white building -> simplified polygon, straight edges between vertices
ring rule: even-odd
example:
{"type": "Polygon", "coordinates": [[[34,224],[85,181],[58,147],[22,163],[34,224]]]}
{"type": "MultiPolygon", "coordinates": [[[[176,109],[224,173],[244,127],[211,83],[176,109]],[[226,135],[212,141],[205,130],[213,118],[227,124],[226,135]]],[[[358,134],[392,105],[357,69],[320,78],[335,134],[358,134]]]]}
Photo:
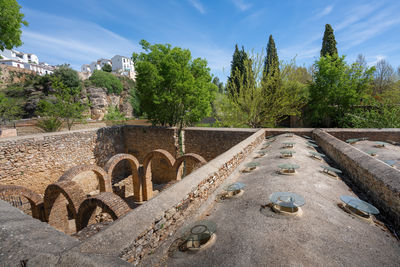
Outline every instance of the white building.
{"type": "Polygon", "coordinates": [[[118,55],[115,55],[115,56],[111,58],[112,66],[112,70],[117,73],[127,76],[134,80],[136,75],[135,73],[134,64],[131,58],[126,57],[118,55]]]}
{"type": "Polygon", "coordinates": [[[39,60],[37,56],[34,54],[20,52],[16,50],[12,50],[4,49],[4,51],[0,51],[0,54],[3,59],[8,60],[12,60],[19,61],[24,63],[28,63],[39,64],[39,60]]]}
{"type": "Polygon", "coordinates": [[[0,64],[3,64],[15,67],[20,68],[26,69],[34,71],[39,75],[52,74],[56,68],[46,63],[40,62],[38,58],[35,54],[27,53],[20,52],[16,50],[11,50],[5,49],[4,51],[0,51],[1,60],[0,58],[0,64]]]}
{"type": "Polygon", "coordinates": [[[81,66],[81,72],[91,72],[91,69],[89,64],[85,64],[81,66]]]}
{"type": "Polygon", "coordinates": [[[131,79],[135,79],[135,71],[133,62],[130,58],[118,55],[116,55],[110,59],[106,59],[102,58],[96,61],[89,64],[85,64],[81,66],[81,72],[84,72],[91,73],[95,70],[101,70],[104,65],[108,64],[112,66],[112,72],[127,76],[131,78],[131,79]]]}

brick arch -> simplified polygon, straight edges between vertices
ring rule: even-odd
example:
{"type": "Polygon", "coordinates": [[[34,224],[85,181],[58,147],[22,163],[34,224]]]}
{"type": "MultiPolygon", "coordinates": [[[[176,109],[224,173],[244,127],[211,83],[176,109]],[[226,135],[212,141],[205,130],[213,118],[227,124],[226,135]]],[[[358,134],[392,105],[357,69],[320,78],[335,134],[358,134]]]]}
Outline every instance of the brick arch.
{"type": "Polygon", "coordinates": [[[96,165],[86,164],[82,164],[84,165],[79,165],[71,168],[65,172],[64,173],[58,180],[58,182],[65,181],[70,181],[79,174],[84,172],[91,171],[95,173],[98,177],[99,182],[99,186],[100,192],[112,192],[111,178],[104,169],[96,165]]]}
{"type": "Polygon", "coordinates": [[[26,198],[30,204],[31,207],[32,217],[43,221],[45,220],[43,212],[43,198],[38,194],[27,188],[21,186],[11,185],[0,185],[0,194],[6,196],[17,196],[26,198]]]}
{"type": "Polygon", "coordinates": [[[78,211],[76,223],[77,223],[77,232],[84,228],[88,226],[89,221],[96,208],[100,207],[104,212],[109,213],[113,220],[115,220],[129,212],[131,210],[126,202],[121,198],[115,194],[110,192],[104,192],[94,197],[89,198],[83,201],[80,206],[78,211]]]}
{"type": "Polygon", "coordinates": [[[197,154],[193,153],[187,153],[176,159],[173,169],[176,175],[175,178],[177,180],[181,180],[183,174],[179,173],[179,169],[182,163],[186,160],[190,160],[196,163],[196,164],[203,165],[207,163],[205,159],[201,156],[197,154]]]}
{"type": "Polygon", "coordinates": [[[142,192],[142,185],[141,180],[139,176],[139,170],[140,166],[139,162],[135,156],[128,154],[121,153],[115,155],[108,160],[104,168],[111,180],[112,180],[112,174],[114,170],[118,163],[126,159],[129,163],[132,171],[132,183],[134,194],[134,200],[139,202],[143,201],[142,192]]]}
{"type": "Polygon", "coordinates": [[[143,200],[147,201],[148,200],[152,198],[153,190],[152,178],[151,173],[151,161],[155,156],[164,159],[167,163],[171,169],[172,169],[175,163],[175,159],[174,158],[168,151],[162,149],[158,149],[150,152],[145,156],[143,163],[143,169],[144,173],[143,182],[143,200]]]}
{"type": "Polygon", "coordinates": [[[51,184],[46,188],[44,196],[44,203],[45,217],[47,222],[52,226],[57,229],[62,231],[67,234],[71,234],[76,231],[71,230],[69,226],[68,216],[68,212],[70,212],[73,219],[75,219],[75,223],[76,225],[77,211],[81,203],[86,199],[86,195],[79,185],[73,181],[62,181],[51,184]],[[66,206],[65,199],[68,204],[66,206]]]}

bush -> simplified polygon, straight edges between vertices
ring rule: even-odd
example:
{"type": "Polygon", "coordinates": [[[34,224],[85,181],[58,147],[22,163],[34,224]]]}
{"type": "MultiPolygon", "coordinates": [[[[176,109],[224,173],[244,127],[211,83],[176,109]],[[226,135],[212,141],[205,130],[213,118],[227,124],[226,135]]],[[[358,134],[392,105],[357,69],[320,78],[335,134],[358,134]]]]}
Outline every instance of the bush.
{"type": "Polygon", "coordinates": [[[80,88],[81,83],[77,72],[69,67],[69,65],[61,65],[56,69],[52,75],[53,77],[57,77],[66,87],[71,88],[80,88]]]}
{"type": "Polygon", "coordinates": [[[112,72],[112,68],[110,64],[105,64],[102,68],[103,71],[106,72],[112,72]]]}
{"type": "Polygon", "coordinates": [[[120,112],[117,106],[113,107],[111,106],[107,109],[107,113],[104,118],[104,119],[108,121],[124,121],[126,120],[125,115],[120,112]]]}
{"type": "Polygon", "coordinates": [[[121,82],[117,77],[110,73],[102,71],[96,70],[95,70],[89,79],[93,85],[99,87],[106,88],[108,93],[112,93],[119,94],[123,91],[123,86],[121,82]]]}
{"type": "Polygon", "coordinates": [[[44,118],[39,120],[37,124],[38,127],[42,129],[46,132],[53,132],[57,131],[61,128],[62,124],[62,122],[59,118],[53,117],[47,117],[49,118],[44,118]]]}

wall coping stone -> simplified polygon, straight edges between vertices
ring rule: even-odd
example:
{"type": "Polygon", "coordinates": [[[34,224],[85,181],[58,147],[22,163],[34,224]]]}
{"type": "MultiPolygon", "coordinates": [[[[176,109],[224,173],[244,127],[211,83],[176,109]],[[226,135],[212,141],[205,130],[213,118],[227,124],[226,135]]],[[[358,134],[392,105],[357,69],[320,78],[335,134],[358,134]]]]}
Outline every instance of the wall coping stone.
{"type": "Polygon", "coordinates": [[[46,133],[36,134],[21,136],[10,137],[2,138],[0,140],[0,145],[3,143],[23,140],[30,141],[36,141],[43,140],[47,137],[49,137],[67,135],[78,133],[90,133],[95,132],[97,133],[100,129],[109,128],[113,128],[117,129],[118,128],[122,128],[123,126],[119,125],[121,126],[102,127],[86,129],[73,130],[69,131],[65,131],[46,133]]]}
{"type": "Polygon", "coordinates": [[[367,183],[372,181],[367,181],[357,169],[345,167],[343,160],[338,160],[335,156],[334,151],[325,148],[326,146],[330,146],[345,157],[350,162],[354,164],[365,173],[370,174],[375,182],[380,185],[380,187],[386,188],[391,196],[385,196],[391,198],[389,202],[394,201],[400,202],[400,171],[393,168],[381,161],[370,156],[353,146],[335,137],[321,129],[317,129],[312,133],[317,137],[316,141],[333,160],[342,167],[344,172],[350,176],[350,177],[361,190],[368,195],[374,205],[376,205],[391,221],[392,219],[396,228],[400,229],[400,207],[390,203],[383,197],[384,191],[379,191],[375,188],[371,188],[367,183]],[[321,139],[322,143],[317,141],[321,139]]]}

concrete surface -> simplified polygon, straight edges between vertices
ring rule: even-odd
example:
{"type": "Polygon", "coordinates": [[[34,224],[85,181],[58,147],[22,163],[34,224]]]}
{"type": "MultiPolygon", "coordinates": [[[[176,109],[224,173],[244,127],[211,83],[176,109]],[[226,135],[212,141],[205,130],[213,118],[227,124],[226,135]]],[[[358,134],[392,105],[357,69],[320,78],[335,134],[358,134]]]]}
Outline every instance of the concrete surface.
{"type": "MultiPolygon", "coordinates": [[[[398,240],[379,223],[368,223],[346,213],[336,205],[340,202],[340,195],[355,195],[343,181],[330,178],[326,175],[319,172],[322,162],[310,158],[306,144],[306,140],[298,136],[290,137],[281,136],[270,146],[268,155],[254,161],[260,162],[260,168],[250,173],[232,177],[230,181],[239,181],[246,184],[245,193],[240,197],[214,204],[210,210],[204,211],[197,219],[205,219],[214,221],[217,225],[216,242],[213,246],[197,253],[176,252],[173,257],[164,258],[160,263],[167,266],[325,266],[400,266],[400,246],[398,240]],[[268,207],[263,208],[269,201],[269,195],[279,191],[288,191],[302,195],[306,200],[302,217],[289,217],[273,213],[268,207]],[[287,162],[293,163],[301,166],[297,174],[293,176],[280,175],[276,173],[277,165],[287,162]],[[293,149],[296,153],[293,159],[283,159],[279,158],[282,142],[291,140],[297,143],[293,149]]],[[[164,250],[158,250],[154,258],[162,258],[164,250]]],[[[250,162],[250,156],[242,165],[250,162]]],[[[142,266],[146,266],[146,262],[142,262],[142,266]]]]}
{"type": "Polygon", "coordinates": [[[391,160],[395,161],[394,167],[399,170],[400,170],[400,146],[390,144],[386,144],[385,147],[379,148],[375,147],[375,141],[371,141],[365,140],[367,141],[360,141],[352,145],[355,147],[360,150],[364,152],[371,151],[376,151],[376,156],[373,156],[375,159],[383,161],[391,160]]]}
{"type": "Polygon", "coordinates": [[[32,218],[16,208],[5,202],[0,199],[0,266],[75,266],[128,266],[130,265],[117,257],[108,257],[103,255],[87,254],[71,251],[75,246],[79,245],[79,241],[56,230],[46,223],[40,221],[32,218]]]}

